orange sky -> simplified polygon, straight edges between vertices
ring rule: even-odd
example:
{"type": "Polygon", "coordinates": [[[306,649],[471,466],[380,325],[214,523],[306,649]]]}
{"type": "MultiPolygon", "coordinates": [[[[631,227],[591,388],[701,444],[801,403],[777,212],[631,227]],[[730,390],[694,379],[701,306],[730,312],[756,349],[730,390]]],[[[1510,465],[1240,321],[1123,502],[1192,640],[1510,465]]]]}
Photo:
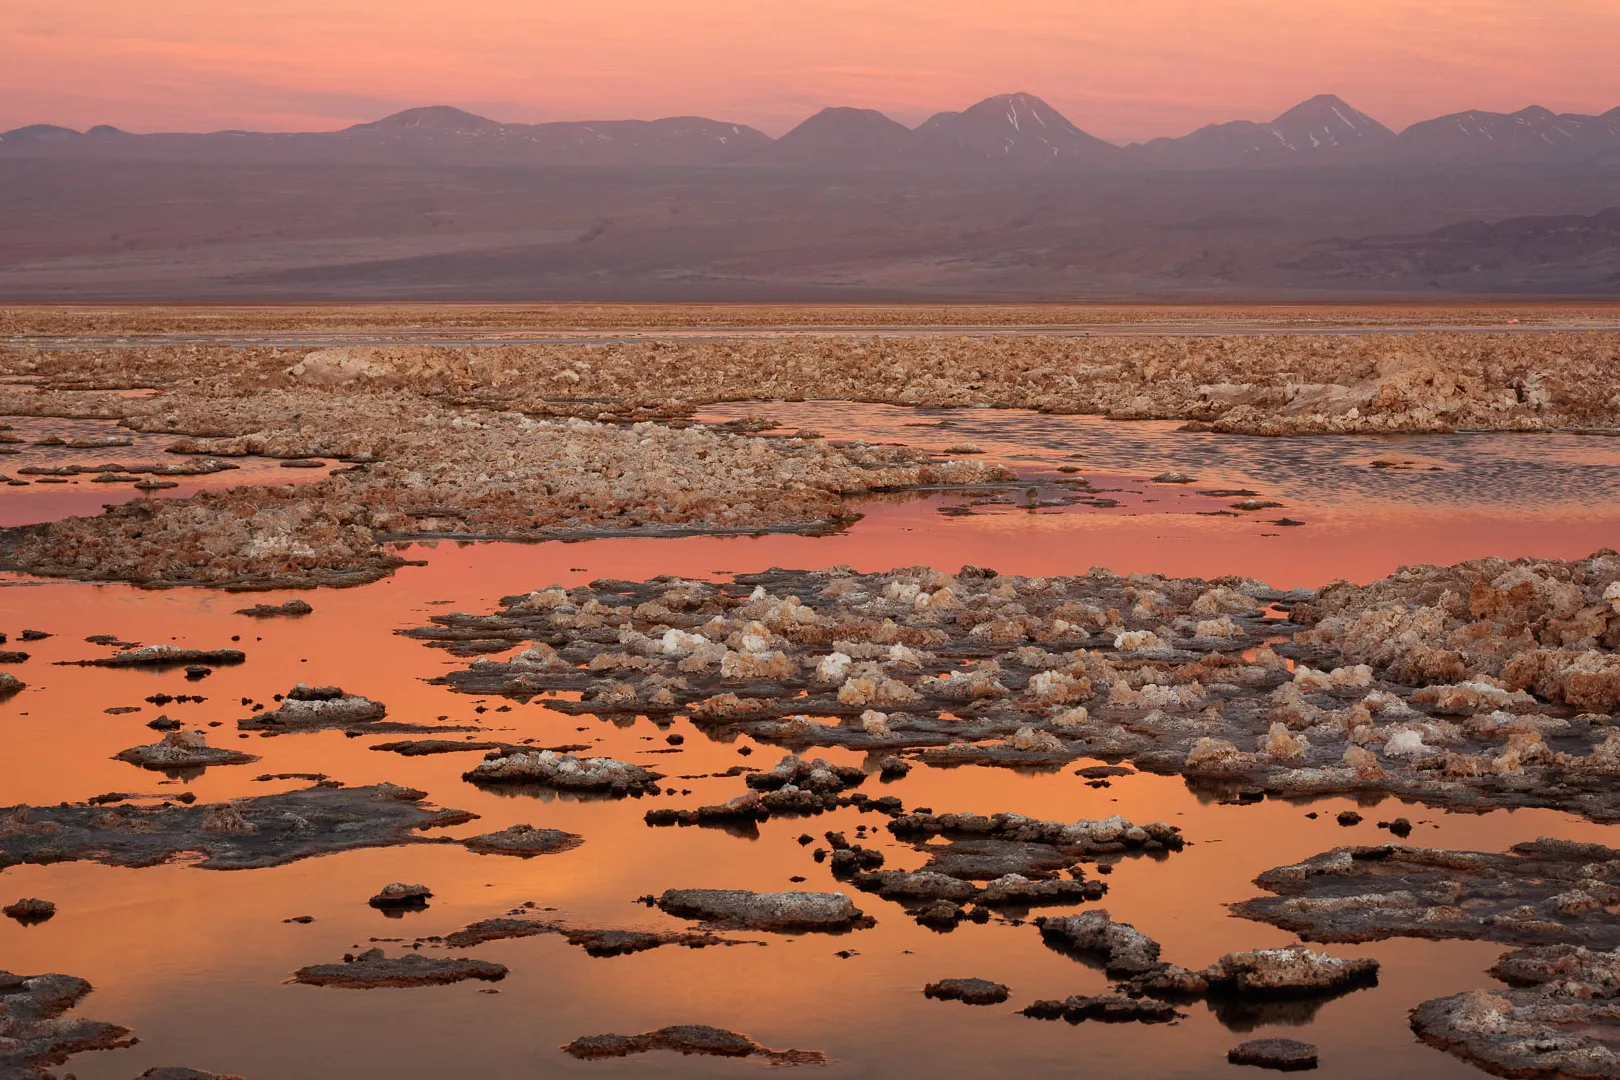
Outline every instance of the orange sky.
{"type": "Polygon", "coordinates": [[[872,106],[910,123],[998,92],[1025,90],[1041,95],[1086,130],[1119,141],[1183,133],[1204,123],[1235,118],[1266,119],[1315,92],[1335,92],[1396,129],[1416,120],[1471,107],[1510,111],[1535,102],[1560,111],[1601,112],[1620,104],[1620,3],[1611,0],[883,0],[174,0],[7,0],[0,4],[0,129],[38,121],[84,127],[105,121],[132,130],[327,129],[414,105],[449,102],[508,122],[697,114],[756,125],[774,136],[826,104],[872,106]]]}

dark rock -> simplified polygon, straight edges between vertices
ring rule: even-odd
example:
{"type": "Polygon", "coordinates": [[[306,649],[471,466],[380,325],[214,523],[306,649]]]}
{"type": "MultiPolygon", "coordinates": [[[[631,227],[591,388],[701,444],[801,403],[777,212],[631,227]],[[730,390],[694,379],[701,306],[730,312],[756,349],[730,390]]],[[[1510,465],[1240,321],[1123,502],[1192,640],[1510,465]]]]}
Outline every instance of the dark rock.
{"type": "Polygon", "coordinates": [[[663,1028],[653,1032],[630,1036],[612,1034],[581,1037],[561,1048],[574,1057],[585,1059],[626,1056],[656,1050],[666,1050],[680,1053],[727,1057],[759,1056],[776,1065],[826,1064],[826,1058],[821,1052],[794,1050],[770,1050],[737,1033],[702,1025],[684,1025],[663,1028]]]}
{"type": "Polygon", "coordinates": [[[32,898],[23,898],[0,910],[0,913],[25,925],[31,925],[47,921],[56,914],[57,908],[53,902],[32,898]]]}
{"type": "Polygon", "coordinates": [[[996,1004],[1006,1001],[1010,995],[1010,988],[1006,985],[978,978],[951,978],[928,984],[923,991],[927,997],[943,1000],[956,1000],[972,1005],[985,1005],[996,1004]]]}
{"type": "Polygon", "coordinates": [[[461,841],[468,849],[480,854],[500,854],[527,857],[557,853],[573,849],[583,843],[583,838],[575,834],[549,829],[538,829],[526,824],[520,824],[501,831],[479,835],[461,841]]]}
{"type": "Polygon", "coordinates": [[[1314,1045],[1294,1040],[1279,1038],[1266,1038],[1246,1042],[1228,1051],[1227,1058],[1232,1064],[1256,1066],[1282,1071],[1294,1071],[1314,1069],[1318,1063],[1318,1050],[1314,1045]]]}
{"type": "Polygon", "coordinates": [[[1105,993],[1096,995],[1075,995],[1062,1000],[1047,999],[1037,1001],[1020,1011],[1023,1015],[1037,1019],[1061,1019],[1073,1024],[1091,1020],[1113,1023],[1135,1022],[1152,1024],[1165,1023],[1184,1018],[1171,1004],[1148,998],[1132,998],[1118,993],[1105,993]]]}
{"type": "Polygon", "coordinates": [[[446,984],[472,979],[496,981],[504,978],[509,970],[502,964],[471,959],[429,957],[411,952],[396,958],[387,958],[380,948],[373,948],[361,954],[351,962],[303,967],[294,973],[294,981],[309,985],[358,989],[415,987],[446,984]]]}

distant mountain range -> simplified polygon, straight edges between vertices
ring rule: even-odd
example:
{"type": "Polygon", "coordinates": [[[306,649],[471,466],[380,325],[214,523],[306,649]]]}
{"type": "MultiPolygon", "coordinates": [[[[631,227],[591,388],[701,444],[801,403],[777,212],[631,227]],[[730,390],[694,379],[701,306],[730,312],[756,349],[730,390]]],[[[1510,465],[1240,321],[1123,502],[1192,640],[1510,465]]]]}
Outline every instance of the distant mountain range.
{"type": "Polygon", "coordinates": [[[1620,107],[1598,116],[1555,114],[1536,105],[1512,114],[1469,111],[1414,124],[1398,134],[1333,95],[1315,96],[1268,122],[1237,121],[1206,126],[1188,135],[1121,147],[1087,134],[1044,101],[1026,92],[993,96],[960,112],[940,112],[913,130],[872,109],[826,108],[775,140],[749,126],[698,118],[506,124],[447,106],[420,107],[330,133],[259,133],[239,131],[137,135],[102,125],[85,132],[38,124],[0,134],[0,155],[270,159],[341,158],[413,159],[442,164],[501,163],[568,166],[703,166],[740,165],[838,168],[925,168],[1046,170],[1081,167],[1192,169],[1300,165],[1620,161],[1620,107]]]}

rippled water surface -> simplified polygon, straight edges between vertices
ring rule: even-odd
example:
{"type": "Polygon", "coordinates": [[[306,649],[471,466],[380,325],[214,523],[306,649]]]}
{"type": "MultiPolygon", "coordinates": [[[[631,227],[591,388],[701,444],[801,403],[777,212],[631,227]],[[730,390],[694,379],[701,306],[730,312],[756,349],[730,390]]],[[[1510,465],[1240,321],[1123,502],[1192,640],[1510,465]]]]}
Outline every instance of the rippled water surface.
{"type": "MultiPolygon", "coordinates": [[[[394,633],[434,614],[492,609],[503,594],[600,578],[708,577],[765,568],[977,563],[1011,573],[1081,572],[1092,565],[1210,576],[1235,572],[1288,587],[1483,554],[1573,557],[1615,542],[1620,445],[1572,436],[1255,439],[1175,433],[1173,427],[985,411],[924,412],[830,403],[735,405],[716,416],[767,415],[830,437],[905,442],[935,450],[970,443],[1023,474],[1008,503],[956,495],[875,499],[848,533],[833,536],[412,546],[416,566],[369,587],[302,593],[317,609],[306,618],[256,621],[231,613],[296,595],[145,591],[10,577],[0,584],[0,628],[32,657],[11,668],[30,688],[0,704],[0,805],[78,800],[103,792],[194,793],[202,801],[269,793],[302,785],[254,780],[263,773],[323,772],[352,785],[388,780],[428,790],[433,802],[483,815],[448,832],[460,838],[518,823],[579,832],[579,848],[527,861],[423,844],[312,859],[272,870],[205,871],[180,864],[135,870],[81,862],[0,871],[0,900],[38,895],[61,912],[47,923],[26,927],[0,919],[0,968],[87,977],[97,988],[78,1013],[130,1026],[142,1039],[134,1049],[76,1057],[65,1069],[85,1080],[127,1080],[150,1065],[179,1064],[253,1077],[747,1076],[756,1062],[654,1055],[579,1063],[557,1047],[581,1035],[706,1022],[774,1047],[824,1050],[828,1077],[1061,1075],[1163,1077],[1237,1076],[1224,1051],[1257,1032],[1305,1038],[1322,1048],[1321,1076],[1465,1076],[1480,1074],[1415,1042],[1405,1011],[1428,998],[1491,984],[1484,971],[1504,948],[1489,943],[1395,941],[1331,949],[1384,962],[1379,984],[1316,1008],[1274,1008],[1239,1022],[1200,1005],[1172,1027],[1035,1022],[1012,1010],[1037,998],[1103,990],[1102,973],[1046,948],[1032,925],[964,923],[949,934],[917,926],[897,905],[856,893],[877,926],[841,936],[736,933],[764,944],[595,959],[553,935],[481,945],[467,954],[509,965],[511,973],[490,995],[480,982],[411,990],[331,990],[287,983],[300,965],[332,962],[375,939],[454,931],[526,901],[601,926],[684,927],[634,898],[678,887],[835,890],[841,887],[795,838],[885,820],[846,809],[810,819],[773,818],[748,837],[713,829],[648,829],[641,816],[650,806],[718,803],[744,790],[738,778],[675,779],[741,764],[768,767],[782,753],[769,745],[712,741],[687,722],[610,721],[478,699],[424,681],[464,663],[394,633]],[[657,768],[686,795],[617,801],[499,795],[459,777],[478,754],[404,758],[338,732],[238,740],[244,696],[261,702],[299,682],[334,683],[386,703],[392,719],[480,722],[488,738],[591,743],[597,752],[657,768]],[[263,758],[175,782],[111,759],[120,749],[154,740],[146,725],[160,710],[263,758]],[[107,654],[84,638],[221,647],[238,638],[249,660],[194,684],[181,675],[52,666],[107,654]],[[943,977],[988,977],[1014,989],[1008,1005],[976,1008],[924,999],[921,986],[943,977]],[[365,899],[391,880],[427,883],[437,894],[427,911],[389,919],[366,906],[365,899]],[[1038,502],[1075,494],[1057,481],[1084,478],[1112,507],[1073,504],[1024,509],[1028,487],[1038,502]],[[1197,492],[1248,487],[1282,509],[1232,512],[1234,498],[1197,492]],[[149,694],[198,692],[208,699],[159,708],[149,694]],[[1153,474],[1179,469],[1198,478],[1190,485],[1151,484],[1153,474]],[[23,645],[24,627],[55,636],[23,645]]],[[[1387,837],[1377,819],[1405,813],[1417,823],[1413,843],[1495,850],[1540,834],[1612,842],[1610,830],[1545,810],[1459,815],[1388,803],[1353,829],[1332,820],[1345,798],[1308,805],[1203,801],[1176,778],[1134,775],[1093,790],[1071,768],[1038,773],[918,766],[907,778],[861,789],[911,806],[1072,819],[1119,815],[1181,826],[1190,847],[1161,860],[1126,858],[1109,878],[1104,908],[1159,940],[1166,959],[1198,968],[1225,952],[1294,940],[1274,928],[1229,917],[1261,871],[1343,844],[1387,837]]],[[[923,861],[877,827],[891,868],[923,861]]],[[[0,512],[13,522],[32,488],[0,488],[0,512]]],[[[12,420],[19,432],[80,430],[68,421],[12,420]]],[[[815,752],[836,761],[866,763],[837,749],[815,752]]],[[[146,448],[89,452],[89,462],[146,448]]],[[[269,462],[252,479],[280,482],[269,462]]]]}

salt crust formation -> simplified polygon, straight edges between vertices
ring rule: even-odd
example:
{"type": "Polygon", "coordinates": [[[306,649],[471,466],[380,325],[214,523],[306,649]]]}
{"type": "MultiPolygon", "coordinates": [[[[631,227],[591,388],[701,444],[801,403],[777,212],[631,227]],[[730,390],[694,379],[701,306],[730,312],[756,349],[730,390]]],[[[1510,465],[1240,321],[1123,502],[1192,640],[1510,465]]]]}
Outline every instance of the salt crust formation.
{"type": "Polygon", "coordinates": [[[307,966],[294,973],[293,981],[309,985],[356,989],[407,988],[454,983],[471,979],[499,981],[509,972],[505,966],[494,962],[469,959],[428,957],[412,951],[390,959],[381,948],[371,948],[340,963],[307,966]]]}
{"type": "Polygon", "coordinates": [[[142,417],[161,409],[164,397],[201,391],[197,374],[217,393],[316,387],[336,396],[412,392],[432,401],[550,414],[639,418],[682,414],[702,404],[739,399],[815,398],[917,405],[1014,407],[1128,418],[1187,418],[1239,433],[1272,434],[1335,431],[1422,431],[1479,428],[1518,430],[1611,425],[1620,384],[1607,334],[1577,332],[1524,335],[1453,331],[1407,334],[1132,337],[1041,335],[990,337],[937,335],[867,339],[837,335],[693,341],[647,339],[601,344],[534,346],[354,346],[315,350],[156,347],[18,352],[6,358],[5,373],[46,379],[46,390],[12,391],[0,411],[49,415],[53,404],[91,415],[142,417]],[[54,400],[53,385],[81,387],[161,386],[157,399],[54,400]]]}
{"type": "Polygon", "coordinates": [[[825,1054],[815,1051],[769,1049],[738,1033],[703,1025],[680,1025],[632,1036],[613,1034],[584,1036],[561,1048],[575,1058],[588,1059],[623,1057],[655,1050],[667,1050],[681,1053],[735,1058],[757,1056],[766,1059],[769,1064],[780,1066],[826,1064],[825,1054]]]}
{"type": "Polygon", "coordinates": [[[667,423],[704,403],[745,398],[826,398],[942,406],[1006,406],[1127,418],[1182,418],[1223,431],[1263,434],[1610,427],[1620,392],[1610,341],[1602,334],[1513,335],[1441,334],[1195,338],[808,338],[535,347],[352,347],[304,352],[162,348],[33,352],[6,357],[0,372],[43,379],[42,386],[0,388],[0,414],[105,416],[140,431],[185,434],[174,450],[221,459],[254,452],[287,459],[346,458],[346,468],[310,484],[212,490],[184,500],[138,500],[102,515],[7,532],[0,540],[0,564],[37,573],[155,585],[296,586],[374,581],[403,563],[386,539],[441,536],[519,539],[826,528],[848,521],[845,497],[884,489],[1009,479],[1011,473],[980,461],[935,462],[911,451],[794,438],[769,440],[667,423]],[[53,388],[159,386],[150,399],[53,388]]]}
{"type": "Polygon", "coordinates": [[[887,826],[898,839],[910,841],[928,859],[917,871],[872,869],[883,862],[883,854],[846,843],[840,834],[829,833],[834,874],[845,873],[853,886],[899,904],[922,923],[936,929],[947,929],[966,918],[984,922],[992,909],[1024,910],[1039,905],[1066,905],[1102,899],[1107,883],[1086,877],[1085,862],[1127,854],[1166,853],[1184,847],[1178,829],[1159,822],[1140,827],[1121,817],[1070,823],[1045,821],[1009,813],[991,815],[914,813],[897,815],[887,826]]]}
{"type": "Polygon", "coordinates": [[[260,604],[237,610],[233,613],[256,618],[270,618],[282,616],[295,617],[311,614],[314,609],[308,602],[296,598],[279,605],[260,604]]]}
{"type": "Polygon", "coordinates": [[[1425,1041],[1499,1076],[1620,1078],[1620,1055],[1614,1051],[1620,1032],[1620,851],[1605,846],[1545,838],[1516,845],[1504,854],[1427,849],[1395,845],[1341,848],[1263,874],[1255,881],[1277,895],[1233,905],[1234,912],[1322,941],[1371,941],[1395,936],[1492,940],[1526,947],[1502,956],[1490,972],[1514,989],[1469,991],[1423,1003],[1411,1013],[1412,1028],[1425,1041]]]}
{"type": "MultiPolygon", "coordinates": [[[[800,439],[764,439],[696,426],[643,423],[623,426],[571,418],[539,420],[515,411],[456,407],[404,390],[367,392],[299,387],[272,389],[249,383],[234,394],[185,391],[122,405],[124,423],[148,431],[231,434],[231,438],[184,438],[171,447],[177,453],[345,458],[349,465],[309,484],[208,489],[188,499],[137,500],[101,514],[7,531],[0,539],[0,560],[8,567],[44,574],[145,584],[268,587],[356,584],[383,576],[406,562],[386,541],[436,537],[539,540],[600,536],[826,530],[853,519],[844,498],[884,490],[1017,479],[1003,467],[977,461],[936,461],[916,450],[800,439]]],[[[9,402],[0,387],[0,409],[46,407],[47,394],[9,402]]]]}
{"type": "Polygon", "coordinates": [[[396,882],[386,885],[368,900],[369,906],[380,909],[418,909],[427,907],[427,902],[433,895],[431,889],[424,885],[396,882]]]}
{"type": "Polygon", "coordinates": [[[1235,914],[1270,923],[1315,941],[1360,942],[1396,937],[1481,939],[1521,945],[1568,943],[1603,949],[1620,948],[1620,920],[1614,909],[1620,902],[1620,851],[1600,845],[1545,838],[1515,845],[1506,853],[1465,852],[1398,845],[1337,848],[1294,865],[1268,870],[1255,883],[1276,894],[1231,905],[1235,914]]]}
{"type": "Polygon", "coordinates": [[[49,920],[56,914],[57,908],[53,902],[35,898],[22,898],[0,909],[0,913],[25,925],[32,925],[49,920]]]}
{"type": "Polygon", "coordinates": [[[1620,1056],[1614,1048],[1620,1036],[1620,951],[1594,951],[1583,946],[1559,945],[1528,948],[1504,955],[1490,972],[1514,988],[1505,990],[1476,990],[1425,1002],[1411,1012],[1411,1025],[1421,1039],[1501,1077],[1620,1078],[1620,1056]]]}
{"type": "Polygon", "coordinates": [[[1141,769],[1183,775],[1200,786],[1290,797],[1383,793],[1454,808],[1557,807],[1600,821],[1620,821],[1620,734],[1613,716],[1620,699],[1620,555],[1607,551],[1576,561],[1483,559],[1447,567],[1412,567],[1363,587],[1344,582],[1284,594],[1247,578],[1181,579],[1093,570],[1079,577],[1013,577],[970,566],[953,575],[920,566],[884,573],[768,571],[717,584],[665,576],[642,582],[606,580],[509,596],[494,614],[446,613],[412,634],[439,645],[487,640],[528,646],[504,659],[481,657],[445,680],[460,691],[525,699],[550,691],[578,691],[579,700],[547,701],[554,710],[602,715],[689,715],[701,728],[793,748],[839,746],[941,764],[1052,767],[1081,758],[1128,759],[1141,769]]]}
{"type": "Polygon", "coordinates": [[[120,752],[114,758],[152,770],[196,770],[211,765],[244,764],[261,760],[258,756],[224,748],[207,746],[205,734],[199,731],[172,731],[165,735],[159,742],[130,748],[120,752]]]}
{"type": "Polygon", "coordinates": [[[49,1080],[49,1068],[62,1064],[73,1054],[93,1050],[104,1050],[128,1047],[136,1041],[126,1027],[75,1017],[63,1016],[93,990],[87,980],[58,974],[23,976],[0,970],[0,1076],[10,1080],[49,1080]]]}
{"type": "Polygon", "coordinates": [[[1228,323],[1270,324],[1285,328],[1462,325],[1484,324],[1510,316],[1526,325],[1557,325],[1567,321],[1606,320],[1613,308],[1601,302],[1592,304],[1398,303],[1372,308],[1365,305],[1313,304],[1307,309],[1186,304],[906,304],[613,304],[589,305],[397,304],[219,307],[150,306],[97,308],[19,305],[0,310],[0,333],[21,337],[46,335],[255,334],[270,332],[311,332],[325,339],[346,332],[410,329],[459,337],[479,328],[509,332],[515,329],[643,331],[656,328],[759,329],[847,327],[1027,327],[1125,324],[1188,325],[1196,329],[1228,323]]]}
{"type": "Polygon", "coordinates": [[[743,890],[697,889],[669,889],[656,898],[656,906],[667,913],[718,928],[749,929],[789,932],[840,932],[873,925],[873,920],[863,914],[845,894],[795,891],[775,893],[760,893],[743,890]]]}
{"type": "Polygon", "coordinates": [[[1282,1071],[1299,1071],[1313,1069],[1318,1065],[1318,1049],[1314,1045],[1295,1040],[1280,1038],[1265,1038],[1246,1042],[1228,1051],[1227,1058],[1231,1064],[1248,1065],[1282,1071]]]}
{"type": "Polygon", "coordinates": [[[583,949],[594,958],[625,955],[671,945],[692,948],[764,943],[725,937],[706,932],[687,932],[582,926],[559,920],[537,918],[533,913],[534,906],[531,902],[498,917],[477,922],[442,938],[424,938],[418,943],[441,944],[453,948],[473,947],[491,941],[550,935],[561,935],[569,944],[583,949]]]}
{"type": "Polygon", "coordinates": [[[424,802],[427,793],[390,784],[346,788],[332,780],[307,789],[213,804],[154,806],[72,804],[38,807],[23,805],[0,808],[0,868],[22,864],[42,864],[89,859],[116,866],[140,867],[160,864],[182,852],[204,856],[196,865],[210,869],[246,869],[281,865],[302,858],[345,850],[429,841],[418,835],[421,830],[462,824],[478,817],[465,811],[433,809],[424,802]]]}
{"type": "Polygon", "coordinates": [[[500,752],[463,774],[463,780],[482,785],[520,784],[559,790],[604,792],[616,795],[656,793],[662,774],[604,757],[580,758],[547,750],[500,752]]]}
{"type": "Polygon", "coordinates": [[[480,729],[463,725],[423,724],[385,720],[387,709],[385,704],[348,692],[337,686],[310,686],[300,682],[284,694],[278,708],[257,713],[238,720],[236,725],[239,730],[271,735],[328,730],[339,730],[352,735],[383,733],[442,733],[480,729]]]}
{"type": "Polygon", "coordinates": [[[508,855],[526,858],[571,850],[583,843],[583,837],[559,830],[539,828],[519,823],[504,830],[479,835],[462,840],[463,845],[475,853],[508,855]]]}
{"type": "Polygon", "coordinates": [[[1063,1019],[1075,1024],[1085,1021],[1163,1023],[1184,1017],[1173,1005],[1204,999],[1222,1022],[1243,1031],[1269,1019],[1307,1020],[1320,1004],[1333,997],[1376,984],[1379,963],[1369,958],[1346,960],[1298,946],[1226,954],[1203,970],[1193,971],[1160,959],[1160,944],[1130,925],[1113,921],[1108,911],[1099,909],[1072,915],[1034,920],[1044,940],[1051,948],[1102,967],[1111,978],[1120,980],[1112,990],[1099,994],[1038,1001],[1020,1011],[1036,1019],[1063,1019]]]}
{"type": "Polygon", "coordinates": [[[1332,996],[1376,984],[1379,963],[1372,959],[1345,960],[1297,946],[1229,953],[1197,972],[1160,960],[1160,944],[1128,924],[1115,922],[1107,910],[1097,909],[1076,914],[1035,920],[1044,942],[1056,950],[1099,963],[1110,977],[1123,980],[1117,989],[1130,995],[1157,997],[1168,1000],[1193,999],[1207,996],[1280,997],[1332,996]]]}
{"type": "Polygon", "coordinates": [[[923,987],[925,996],[940,1000],[955,1000],[971,1005],[989,1005],[1003,1003],[1010,997],[1010,989],[1007,985],[980,978],[946,978],[923,987]]]}
{"type": "Polygon", "coordinates": [[[779,760],[772,770],[748,773],[744,778],[749,791],[724,803],[685,810],[662,808],[648,811],[644,818],[649,825],[719,824],[723,826],[768,820],[772,815],[808,815],[848,806],[897,814],[903,807],[895,797],[873,799],[863,794],[845,795],[846,790],[859,786],[866,778],[866,773],[858,767],[835,765],[819,758],[806,761],[792,754],[779,760]]]}
{"type": "Polygon", "coordinates": [[[165,645],[152,645],[123,650],[111,656],[86,660],[57,662],[64,666],[87,666],[113,668],[169,668],[194,665],[219,666],[242,664],[246,659],[246,654],[238,649],[199,650],[165,645]]]}
{"type": "Polygon", "coordinates": [[[1052,1020],[1061,1019],[1073,1024],[1093,1020],[1108,1023],[1166,1023],[1185,1018],[1171,1003],[1145,998],[1135,998],[1116,992],[1106,992],[1093,995],[1073,995],[1064,999],[1040,999],[1018,1011],[1033,1019],[1052,1020]]]}

